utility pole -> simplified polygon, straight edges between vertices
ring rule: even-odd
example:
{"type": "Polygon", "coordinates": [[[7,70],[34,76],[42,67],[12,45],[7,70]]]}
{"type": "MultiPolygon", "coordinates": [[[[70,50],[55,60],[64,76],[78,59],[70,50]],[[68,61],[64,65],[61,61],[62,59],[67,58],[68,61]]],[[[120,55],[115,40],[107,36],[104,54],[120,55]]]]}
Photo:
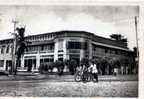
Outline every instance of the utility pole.
{"type": "Polygon", "coordinates": [[[13,43],[13,47],[12,58],[12,62],[11,73],[13,74],[15,69],[16,63],[16,49],[17,43],[16,45],[17,39],[16,28],[16,24],[19,22],[16,20],[12,20],[12,22],[14,25],[14,31],[13,35],[14,33],[13,43]]]}
{"type": "Polygon", "coordinates": [[[19,22],[16,20],[12,20],[12,22],[14,25],[14,34],[16,31],[16,24],[19,22]]]}
{"type": "MultiPolygon", "coordinates": [[[[136,47],[137,46],[137,57],[136,56],[137,66],[139,65],[139,45],[138,45],[137,16],[135,16],[136,47]]],[[[138,68],[138,67],[137,67],[138,68]]]]}

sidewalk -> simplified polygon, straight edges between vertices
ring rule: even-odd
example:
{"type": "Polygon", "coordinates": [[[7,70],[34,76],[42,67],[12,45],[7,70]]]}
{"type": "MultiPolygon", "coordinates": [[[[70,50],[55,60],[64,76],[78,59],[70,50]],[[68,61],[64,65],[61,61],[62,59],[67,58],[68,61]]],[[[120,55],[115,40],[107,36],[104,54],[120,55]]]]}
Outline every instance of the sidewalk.
{"type": "MultiPolygon", "coordinates": [[[[29,80],[42,80],[57,81],[72,82],[74,81],[74,76],[72,75],[61,75],[63,76],[55,75],[44,74],[34,73],[34,74],[26,72],[22,73],[24,72],[20,72],[16,75],[18,76],[8,75],[10,76],[0,76],[0,81],[14,81],[29,80]]],[[[138,81],[138,75],[116,75],[118,76],[110,75],[100,75],[98,79],[100,80],[98,81],[138,81]]]]}

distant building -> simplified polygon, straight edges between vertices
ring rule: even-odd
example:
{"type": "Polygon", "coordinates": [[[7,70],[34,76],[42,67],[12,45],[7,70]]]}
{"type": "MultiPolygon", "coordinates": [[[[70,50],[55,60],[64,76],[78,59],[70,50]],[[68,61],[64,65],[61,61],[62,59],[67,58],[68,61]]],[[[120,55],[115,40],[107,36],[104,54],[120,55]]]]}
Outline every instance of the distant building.
{"type": "MultiPolygon", "coordinates": [[[[28,43],[28,51],[26,51],[24,55],[21,59],[21,67],[18,67],[18,70],[22,70],[25,71],[29,70],[30,72],[32,65],[37,70],[40,65],[41,64],[47,62],[53,62],[57,60],[63,60],[67,59],[68,60],[73,59],[77,61],[77,63],[79,63],[81,59],[86,58],[91,59],[95,59],[103,57],[113,58],[117,58],[117,59],[121,58],[131,60],[129,61],[134,61],[133,51],[132,53],[132,51],[128,49],[126,44],[122,42],[109,39],[97,36],[91,33],[83,31],[58,31],[60,32],[55,32],[42,34],[34,35],[25,37],[25,40],[30,43],[28,43]]],[[[12,54],[13,46],[12,48],[13,43],[13,39],[6,39],[0,41],[0,70],[8,70],[8,66],[11,66],[12,64],[12,54]]]]}

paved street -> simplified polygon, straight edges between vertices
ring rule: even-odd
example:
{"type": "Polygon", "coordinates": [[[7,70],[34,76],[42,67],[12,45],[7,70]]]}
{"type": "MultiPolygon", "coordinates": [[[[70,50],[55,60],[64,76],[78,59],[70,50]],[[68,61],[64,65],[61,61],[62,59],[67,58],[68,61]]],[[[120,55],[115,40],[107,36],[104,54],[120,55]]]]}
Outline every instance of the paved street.
{"type": "Polygon", "coordinates": [[[101,96],[114,97],[137,97],[138,95],[138,82],[136,81],[100,81],[97,83],[90,82],[86,83],[78,82],[60,82],[45,80],[32,80],[26,81],[0,81],[0,96],[27,96],[42,97],[46,96],[53,97],[64,97],[62,96],[69,97],[97,97],[101,96]]]}
{"type": "MultiPolygon", "coordinates": [[[[34,73],[34,74],[26,72],[18,72],[17,76],[11,76],[13,75],[5,76],[0,76],[0,81],[12,81],[12,80],[14,81],[19,80],[17,81],[22,80],[47,80],[52,81],[67,82],[74,82],[74,76],[72,75],[66,75],[68,74],[60,76],[59,76],[56,74],[51,75],[53,74],[44,74],[34,73]]],[[[99,75],[98,77],[99,81],[138,81],[138,75],[116,75],[118,76],[110,75],[99,75]]]]}

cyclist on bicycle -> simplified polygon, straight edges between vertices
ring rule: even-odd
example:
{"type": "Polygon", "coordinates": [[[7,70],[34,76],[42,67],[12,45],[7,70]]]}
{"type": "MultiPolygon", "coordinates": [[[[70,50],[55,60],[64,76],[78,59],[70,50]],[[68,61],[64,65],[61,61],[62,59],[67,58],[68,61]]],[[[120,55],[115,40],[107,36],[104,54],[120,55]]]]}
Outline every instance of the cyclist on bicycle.
{"type": "Polygon", "coordinates": [[[94,78],[94,80],[95,78],[98,83],[98,72],[96,63],[92,62],[90,65],[89,69],[91,69],[91,72],[94,78]]]}
{"type": "Polygon", "coordinates": [[[82,72],[82,66],[81,65],[76,67],[76,72],[77,72],[81,74],[82,72]]]}
{"type": "Polygon", "coordinates": [[[82,67],[82,81],[86,81],[87,68],[85,64],[83,64],[82,67]]]}
{"type": "Polygon", "coordinates": [[[92,80],[93,73],[92,72],[92,67],[93,67],[91,62],[88,68],[88,70],[89,80],[92,80]]]}
{"type": "Polygon", "coordinates": [[[75,75],[75,81],[78,81],[76,82],[80,81],[84,81],[84,82],[88,80],[88,69],[86,65],[84,64],[80,64],[82,65],[76,68],[77,71],[75,75]]]}

